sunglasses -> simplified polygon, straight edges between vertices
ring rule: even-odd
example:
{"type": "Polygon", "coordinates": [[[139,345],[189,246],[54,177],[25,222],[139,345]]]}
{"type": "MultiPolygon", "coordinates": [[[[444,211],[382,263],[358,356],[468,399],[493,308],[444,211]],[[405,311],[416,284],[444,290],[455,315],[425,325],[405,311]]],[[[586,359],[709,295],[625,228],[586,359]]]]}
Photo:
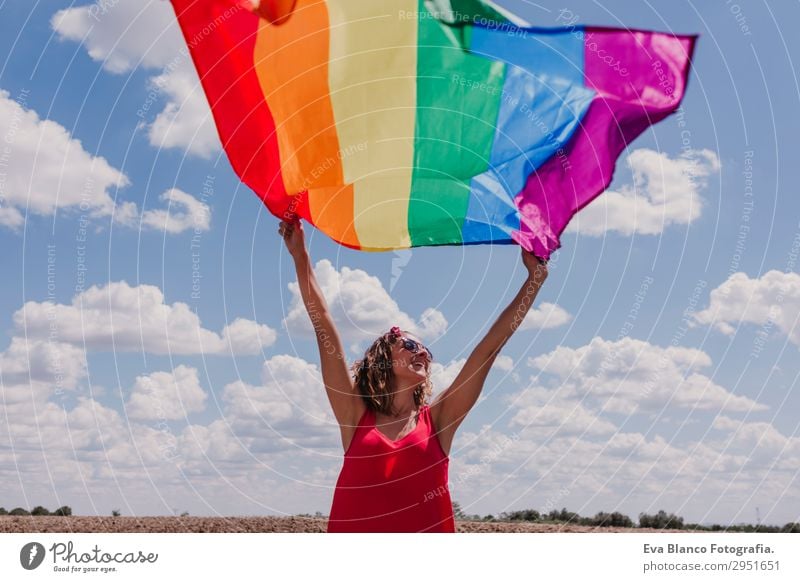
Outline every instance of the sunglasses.
{"type": "Polygon", "coordinates": [[[402,343],[402,347],[408,351],[412,353],[419,353],[420,349],[424,349],[427,353],[430,360],[432,361],[433,359],[432,353],[429,349],[418,342],[408,338],[400,338],[402,343]]]}

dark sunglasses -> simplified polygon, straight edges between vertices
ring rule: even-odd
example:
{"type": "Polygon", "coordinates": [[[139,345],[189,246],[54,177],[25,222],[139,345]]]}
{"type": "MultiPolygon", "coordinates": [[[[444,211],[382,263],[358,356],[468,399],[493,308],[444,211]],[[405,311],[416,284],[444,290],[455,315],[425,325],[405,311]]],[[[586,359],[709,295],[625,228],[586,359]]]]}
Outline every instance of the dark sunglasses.
{"type": "Polygon", "coordinates": [[[433,360],[432,352],[428,348],[417,342],[411,339],[407,338],[400,338],[402,342],[402,346],[407,350],[412,353],[419,353],[420,349],[424,349],[427,353],[430,360],[433,360]]]}

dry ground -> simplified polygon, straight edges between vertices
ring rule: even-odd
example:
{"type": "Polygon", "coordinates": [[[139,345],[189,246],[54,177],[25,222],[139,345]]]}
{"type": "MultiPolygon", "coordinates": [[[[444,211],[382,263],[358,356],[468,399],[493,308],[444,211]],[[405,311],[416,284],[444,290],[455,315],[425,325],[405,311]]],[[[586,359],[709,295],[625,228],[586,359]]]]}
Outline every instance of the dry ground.
{"type": "MultiPolygon", "coordinates": [[[[327,520],[323,518],[291,517],[155,517],[33,516],[0,516],[0,532],[7,533],[45,532],[52,533],[92,533],[96,532],[127,533],[259,533],[265,532],[302,533],[325,533],[327,520]]],[[[519,533],[566,532],[618,532],[622,533],[658,531],[663,533],[664,530],[629,528],[604,528],[557,524],[547,524],[456,521],[458,533],[493,532],[519,533]]]]}

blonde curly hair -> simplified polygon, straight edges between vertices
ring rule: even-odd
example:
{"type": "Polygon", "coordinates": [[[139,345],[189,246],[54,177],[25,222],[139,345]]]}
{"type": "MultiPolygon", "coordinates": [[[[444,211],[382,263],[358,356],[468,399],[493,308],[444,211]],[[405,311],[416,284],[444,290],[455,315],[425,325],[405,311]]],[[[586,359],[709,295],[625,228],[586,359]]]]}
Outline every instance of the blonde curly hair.
{"type": "MultiPolygon", "coordinates": [[[[391,347],[404,332],[395,327],[390,331],[378,337],[366,351],[363,358],[355,362],[351,367],[355,386],[357,391],[362,397],[367,407],[374,411],[390,416],[396,416],[396,411],[394,407],[394,374],[391,347]]],[[[418,408],[429,403],[433,388],[429,368],[425,380],[414,390],[414,402],[418,408]]]]}

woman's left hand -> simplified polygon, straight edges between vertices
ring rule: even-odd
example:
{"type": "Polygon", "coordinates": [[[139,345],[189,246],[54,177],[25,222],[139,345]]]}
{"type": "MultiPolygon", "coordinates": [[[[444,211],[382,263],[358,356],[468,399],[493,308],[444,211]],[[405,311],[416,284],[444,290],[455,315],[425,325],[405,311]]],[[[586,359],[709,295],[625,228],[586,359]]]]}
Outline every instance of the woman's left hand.
{"type": "Polygon", "coordinates": [[[529,273],[531,279],[540,283],[544,282],[548,275],[547,264],[534,254],[521,247],[522,256],[522,260],[529,273]]]}

